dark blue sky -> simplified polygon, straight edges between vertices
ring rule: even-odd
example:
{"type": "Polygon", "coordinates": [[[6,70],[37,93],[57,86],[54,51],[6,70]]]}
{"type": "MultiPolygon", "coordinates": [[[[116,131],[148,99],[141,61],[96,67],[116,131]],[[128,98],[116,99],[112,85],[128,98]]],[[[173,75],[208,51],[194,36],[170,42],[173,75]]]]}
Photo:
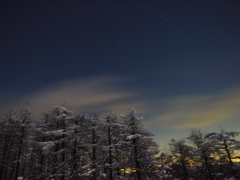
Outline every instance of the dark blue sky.
{"type": "Polygon", "coordinates": [[[236,119],[239,118],[240,96],[239,90],[240,66],[240,2],[236,0],[155,0],[139,1],[135,0],[107,1],[76,0],[28,1],[9,0],[0,2],[0,20],[1,24],[0,33],[0,48],[1,66],[0,85],[2,111],[28,101],[32,102],[33,107],[38,108],[37,115],[46,108],[50,109],[54,102],[60,104],[64,101],[72,108],[80,107],[87,111],[99,111],[112,109],[117,111],[126,110],[134,105],[138,113],[145,116],[144,122],[149,129],[161,134],[166,140],[170,135],[165,130],[171,134],[177,130],[181,133],[192,127],[207,127],[219,125],[233,124],[230,128],[234,127],[236,119]],[[205,124],[200,122],[209,122],[205,124]]]}

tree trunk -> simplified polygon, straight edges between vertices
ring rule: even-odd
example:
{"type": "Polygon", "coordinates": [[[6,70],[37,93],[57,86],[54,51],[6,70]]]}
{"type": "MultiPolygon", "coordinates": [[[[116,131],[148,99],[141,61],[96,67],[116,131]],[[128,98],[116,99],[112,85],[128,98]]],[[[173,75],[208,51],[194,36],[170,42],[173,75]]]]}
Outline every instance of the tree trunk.
{"type": "Polygon", "coordinates": [[[141,180],[141,176],[140,169],[141,169],[139,160],[138,159],[138,152],[136,139],[133,139],[134,151],[134,155],[135,165],[137,177],[138,180],[141,180]]]}
{"type": "Polygon", "coordinates": [[[92,146],[93,144],[92,151],[92,155],[93,169],[95,169],[93,173],[93,180],[96,180],[96,167],[95,163],[96,157],[96,146],[95,148],[96,138],[95,131],[96,130],[92,129],[92,146]]]}
{"type": "Polygon", "coordinates": [[[108,138],[109,144],[108,142],[109,146],[109,166],[110,164],[109,171],[109,180],[113,180],[113,175],[112,162],[113,164],[112,159],[112,150],[111,143],[112,145],[111,138],[111,134],[110,127],[108,124],[108,138]]]}
{"type": "Polygon", "coordinates": [[[23,161],[23,153],[22,155],[23,147],[23,146],[24,131],[25,131],[24,125],[26,118],[26,116],[25,116],[22,122],[21,134],[20,139],[21,137],[20,141],[18,153],[17,159],[16,172],[15,179],[17,180],[18,177],[21,177],[23,173],[22,174],[23,166],[23,162],[21,162],[19,161],[23,161]]]}
{"type": "Polygon", "coordinates": [[[237,173],[236,172],[233,167],[233,164],[231,155],[229,151],[228,145],[225,139],[224,140],[224,146],[226,153],[227,151],[227,156],[230,164],[233,175],[236,176],[237,173]]]}
{"type": "Polygon", "coordinates": [[[214,180],[213,176],[212,175],[212,168],[211,170],[210,165],[208,161],[208,158],[205,154],[205,152],[201,152],[203,153],[203,159],[204,159],[208,174],[208,175],[210,179],[210,180],[214,180]]]}

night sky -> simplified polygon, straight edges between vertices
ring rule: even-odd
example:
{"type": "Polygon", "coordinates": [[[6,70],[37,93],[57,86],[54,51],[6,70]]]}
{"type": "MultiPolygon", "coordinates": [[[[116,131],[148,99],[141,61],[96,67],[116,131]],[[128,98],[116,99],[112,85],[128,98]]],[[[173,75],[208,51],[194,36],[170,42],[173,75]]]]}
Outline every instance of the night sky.
{"type": "Polygon", "coordinates": [[[132,107],[136,109],[138,116],[143,116],[143,123],[147,129],[157,134],[155,140],[163,147],[173,138],[182,138],[189,134],[191,128],[201,128],[203,132],[219,131],[220,126],[228,131],[239,131],[240,125],[240,0],[101,0],[42,0],[38,1],[26,0],[2,0],[0,4],[0,60],[1,64],[0,83],[0,106],[2,115],[10,108],[18,109],[23,106],[25,102],[29,101],[33,108],[36,117],[40,117],[41,113],[50,110],[52,106],[66,103],[66,107],[72,110],[80,110],[86,113],[100,113],[113,110],[118,114],[126,113],[128,109],[132,107]]]}

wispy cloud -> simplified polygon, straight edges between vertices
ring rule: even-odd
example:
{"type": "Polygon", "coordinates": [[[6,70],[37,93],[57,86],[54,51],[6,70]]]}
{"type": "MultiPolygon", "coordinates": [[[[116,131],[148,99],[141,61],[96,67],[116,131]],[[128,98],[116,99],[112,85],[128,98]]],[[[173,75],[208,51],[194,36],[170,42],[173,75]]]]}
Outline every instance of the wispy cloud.
{"type": "Polygon", "coordinates": [[[124,77],[96,76],[97,77],[80,78],[58,82],[42,88],[35,92],[20,97],[4,94],[5,98],[3,100],[4,104],[0,104],[2,111],[8,107],[18,108],[22,106],[24,102],[29,101],[35,112],[35,116],[39,117],[42,112],[46,112],[56,105],[60,105],[65,101],[68,108],[72,110],[80,110],[86,113],[99,112],[105,112],[109,110],[114,110],[117,114],[124,113],[131,107],[136,109],[139,116],[143,115],[145,119],[143,121],[146,128],[157,133],[156,142],[166,144],[168,139],[173,138],[172,135],[177,132],[178,137],[183,137],[190,128],[205,128],[214,125],[220,125],[228,121],[232,121],[233,117],[240,117],[240,88],[228,89],[212,94],[206,94],[180,95],[172,97],[163,97],[159,94],[155,93],[151,88],[141,89],[129,86],[134,79],[124,77]],[[7,106],[5,102],[10,102],[7,106]]]}
{"type": "Polygon", "coordinates": [[[48,111],[52,106],[64,104],[62,102],[66,102],[67,107],[75,110],[80,109],[85,112],[100,112],[109,110],[113,110],[120,113],[126,112],[128,108],[133,107],[138,108],[138,112],[146,113],[147,109],[143,101],[139,97],[142,93],[139,91],[130,90],[126,87],[128,82],[131,78],[122,77],[98,76],[94,77],[82,78],[68,80],[52,84],[37,91],[19,98],[20,97],[12,97],[11,100],[12,103],[7,106],[12,107],[21,107],[25,101],[29,101],[33,107],[36,115],[38,116],[40,113],[48,111]]]}
{"type": "MultiPolygon", "coordinates": [[[[21,107],[28,100],[33,107],[36,115],[49,110],[53,106],[61,104],[65,101],[68,107],[75,110],[80,109],[86,112],[100,112],[109,110],[113,110],[118,113],[122,113],[126,112],[128,108],[132,107],[136,109],[138,113],[147,117],[146,122],[146,127],[151,128],[164,127],[173,129],[203,127],[208,126],[214,123],[218,123],[227,120],[233,116],[240,113],[240,88],[230,89],[213,94],[208,94],[202,95],[198,94],[192,95],[181,95],[173,97],[162,97],[156,94],[156,97],[152,97],[151,89],[141,89],[127,88],[129,82],[123,77],[97,76],[98,77],[80,78],[55,83],[30,94],[20,97],[11,96],[9,107],[21,107]]],[[[131,81],[132,79],[128,77],[127,79],[131,81]]]]}
{"type": "Polygon", "coordinates": [[[230,90],[223,91],[216,94],[200,95],[190,95],[180,96],[172,98],[173,97],[160,101],[163,102],[159,104],[159,107],[162,107],[162,110],[157,114],[151,118],[153,120],[148,124],[152,127],[158,126],[156,124],[161,124],[165,127],[177,129],[182,128],[196,128],[205,127],[213,124],[231,120],[231,116],[240,115],[240,89],[228,89],[230,90]]]}

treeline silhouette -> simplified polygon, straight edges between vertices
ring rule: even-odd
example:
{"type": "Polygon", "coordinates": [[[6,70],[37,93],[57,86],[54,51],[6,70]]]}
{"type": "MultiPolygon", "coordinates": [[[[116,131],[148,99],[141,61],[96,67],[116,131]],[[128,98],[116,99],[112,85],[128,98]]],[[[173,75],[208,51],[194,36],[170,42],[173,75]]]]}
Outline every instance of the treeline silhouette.
{"type": "Polygon", "coordinates": [[[240,134],[237,132],[226,132],[222,129],[217,133],[212,133],[204,134],[198,129],[193,129],[188,137],[178,140],[172,139],[167,148],[160,151],[158,146],[154,139],[154,134],[146,130],[141,123],[141,118],[137,117],[135,110],[131,108],[125,115],[118,116],[113,112],[109,112],[101,116],[97,114],[91,115],[72,111],[63,106],[55,106],[47,113],[43,113],[42,118],[34,118],[32,108],[27,104],[17,113],[13,110],[9,110],[0,121],[0,180],[18,180],[16,179],[37,180],[64,180],[68,179],[77,180],[99,180],[103,179],[110,180],[136,180],[159,179],[167,180],[174,179],[203,179],[208,180],[221,179],[225,180],[232,179],[238,179],[240,172],[240,164],[236,161],[239,157],[235,155],[240,146],[240,142],[234,138],[240,134]]]}

